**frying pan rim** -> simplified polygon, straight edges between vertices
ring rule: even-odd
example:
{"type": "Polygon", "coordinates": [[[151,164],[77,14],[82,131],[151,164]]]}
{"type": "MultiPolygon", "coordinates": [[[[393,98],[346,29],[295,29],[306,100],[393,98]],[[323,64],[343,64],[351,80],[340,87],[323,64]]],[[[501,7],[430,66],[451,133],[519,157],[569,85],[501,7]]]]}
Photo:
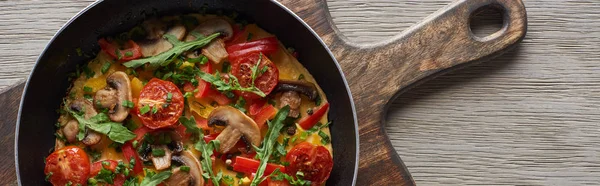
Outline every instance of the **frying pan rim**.
{"type": "MultiPolygon", "coordinates": [[[[27,78],[23,91],[21,95],[21,100],[20,100],[15,129],[15,142],[14,146],[15,156],[15,167],[18,185],[21,186],[21,179],[19,165],[18,147],[19,137],[19,132],[24,101],[25,96],[28,90],[29,85],[32,75],[30,74],[27,78]]],[[[87,6],[81,10],[75,15],[66,22],[53,36],[48,42],[42,51],[38,56],[34,65],[31,73],[34,73],[34,70],[37,69],[40,64],[40,60],[42,56],[46,53],[50,46],[50,44],[54,42],[58,36],[78,18],[87,11],[103,1],[104,0],[98,0],[87,6]]]]}
{"type": "MultiPolygon", "coordinates": [[[[352,185],[355,185],[358,173],[359,157],[359,140],[358,125],[354,101],[346,78],[344,75],[339,63],[329,48],[315,31],[301,18],[292,11],[276,0],[269,0],[283,10],[284,10],[305,27],[319,42],[324,48],[332,60],[337,69],[341,73],[340,75],[345,88],[347,90],[353,119],[355,139],[355,160],[352,181],[352,185]]],[[[29,85],[32,75],[29,75],[25,83],[20,102],[16,121],[14,147],[15,168],[18,185],[22,185],[19,166],[18,144],[19,140],[19,132],[24,101],[24,97],[27,93],[29,85]]],[[[88,11],[104,1],[105,0],[99,0],[92,3],[81,10],[64,24],[53,36],[48,42],[38,57],[32,69],[32,74],[36,68],[37,70],[41,57],[46,53],[50,46],[62,32],[72,24],[75,20],[88,11]]]]}
{"type": "Polygon", "coordinates": [[[269,0],[281,8],[286,11],[291,15],[306,28],[310,31],[313,36],[318,40],[325,49],[333,61],[336,67],[341,74],[340,74],[345,87],[348,92],[348,95],[350,99],[350,104],[352,111],[352,115],[354,123],[355,141],[356,152],[353,178],[352,179],[352,185],[356,185],[356,182],[358,170],[360,151],[359,146],[359,142],[358,123],[354,101],[352,94],[345,76],[343,73],[342,69],[334,55],[318,34],[305,22],[297,15],[292,11],[279,2],[275,0],[269,0]]]}

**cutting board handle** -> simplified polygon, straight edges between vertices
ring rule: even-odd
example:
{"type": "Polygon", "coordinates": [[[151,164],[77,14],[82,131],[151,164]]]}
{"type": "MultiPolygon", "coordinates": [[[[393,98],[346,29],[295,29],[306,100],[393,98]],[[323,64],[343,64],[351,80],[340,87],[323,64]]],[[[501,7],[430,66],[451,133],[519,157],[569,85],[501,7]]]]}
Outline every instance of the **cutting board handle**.
{"type": "Polygon", "coordinates": [[[487,60],[497,56],[514,47],[524,38],[527,28],[526,10],[521,0],[458,0],[443,8],[390,40],[374,44],[364,44],[351,42],[340,33],[333,23],[324,0],[280,0],[284,5],[288,7],[312,27],[328,46],[340,64],[349,84],[355,103],[359,127],[360,145],[360,155],[357,185],[416,185],[393,147],[384,129],[387,110],[390,101],[409,88],[443,73],[470,64],[487,60]],[[497,32],[485,37],[477,37],[471,31],[470,22],[473,15],[484,8],[496,8],[503,14],[503,27],[497,32]]]}

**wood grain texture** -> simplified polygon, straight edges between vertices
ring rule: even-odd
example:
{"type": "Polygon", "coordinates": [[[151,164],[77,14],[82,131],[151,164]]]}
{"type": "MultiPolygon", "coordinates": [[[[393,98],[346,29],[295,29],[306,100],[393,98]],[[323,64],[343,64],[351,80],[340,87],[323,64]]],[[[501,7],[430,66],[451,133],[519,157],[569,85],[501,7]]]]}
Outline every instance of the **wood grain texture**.
{"type": "Polygon", "coordinates": [[[0,91],[0,103],[2,103],[3,112],[0,112],[0,117],[2,120],[0,123],[0,137],[0,147],[4,147],[0,154],[0,170],[4,170],[0,175],[0,185],[16,185],[16,178],[17,180],[15,169],[14,152],[15,125],[17,117],[20,99],[14,99],[20,97],[23,91],[24,85],[24,81],[22,80],[0,91]]]}
{"type": "MultiPolygon", "coordinates": [[[[440,77],[404,94],[392,104],[387,118],[388,124],[386,128],[395,147],[419,185],[600,185],[599,132],[597,106],[600,101],[600,77],[596,73],[600,68],[600,31],[599,1],[591,0],[584,1],[540,0],[524,2],[528,10],[529,24],[528,36],[518,49],[492,61],[440,77]]],[[[35,59],[47,41],[62,24],[91,1],[64,0],[51,2],[29,1],[0,1],[0,80],[0,88],[27,76],[35,59]]],[[[335,23],[350,40],[357,42],[372,43],[388,39],[452,1],[449,0],[329,0],[328,4],[335,23]]]]}
{"type": "Polygon", "coordinates": [[[433,14],[421,22],[387,41],[375,44],[354,43],[342,36],[329,19],[328,12],[322,7],[326,4],[322,1],[315,0],[311,1],[281,1],[306,21],[321,37],[338,60],[347,79],[355,102],[360,138],[360,158],[357,185],[414,185],[413,180],[393,148],[383,128],[385,114],[389,101],[405,89],[417,83],[430,79],[442,72],[471,63],[483,61],[500,54],[513,47],[522,40],[526,32],[527,22],[525,10],[521,1],[517,0],[463,0],[454,2],[433,14]],[[471,16],[481,8],[492,6],[502,9],[505,14],[505,26],[498,32],[483,38],[473,37],[469,24],[471,16]]]}

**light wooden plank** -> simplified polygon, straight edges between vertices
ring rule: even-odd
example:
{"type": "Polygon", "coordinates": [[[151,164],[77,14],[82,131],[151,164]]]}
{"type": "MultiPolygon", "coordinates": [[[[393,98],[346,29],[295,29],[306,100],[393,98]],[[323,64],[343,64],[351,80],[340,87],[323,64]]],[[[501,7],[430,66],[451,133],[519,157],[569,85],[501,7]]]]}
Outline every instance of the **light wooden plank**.
{"type": "MultiPolygon", "coordinates": [[[[498,59],[449,74],[411,90],[393,102],[390,109],[386,128],[396,149],[419,185],[600,185],[600,130],[598,108],[600,101],[600,20],[600,1],[585,1],[539,0],[526,2],[529,21],[529,33],[518,49],[498,59]]],[[[336,0],[329,3],[331,13],[342,32],[355,41],[370,42],[388,38],[451,1],[446,0],[406,1],[391,3],[387,1],[336,0]]]]}

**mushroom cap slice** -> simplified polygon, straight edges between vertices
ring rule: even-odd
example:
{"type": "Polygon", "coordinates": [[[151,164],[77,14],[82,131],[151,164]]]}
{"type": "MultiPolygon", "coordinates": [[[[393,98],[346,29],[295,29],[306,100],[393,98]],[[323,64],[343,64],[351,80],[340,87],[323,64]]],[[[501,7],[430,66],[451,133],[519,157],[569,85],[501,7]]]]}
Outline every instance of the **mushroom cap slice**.
{"type": "Polygon", "coordinates": [[[218,38],[202,49],[202,54],[208,58],[210,60],[218,64],[228,59],[228,55],[229,55],[225,48],[225,44],[223,40],[223,39],[218,38]]]}
{"type": "Polygon", "coordinates": [[[216,140],[219,140],[220,144],[219,153],[225,153],[230,151],[240,139],[242,136],[251,144],[255,146],[259,146],[261,141],[261,135],[260,130],[258,126],[255,121],[237,109],[230,106],[221,106],[212,111],[208,118],[208,124],[210,125],[221,124],[225,123],[226,127],[217,137],[216,140]]]}
{"type": "MultiPolygon", "coordinates": [[[[192,32],[197,32],[205,36],[207,36],[216,33],[220,33],[223,38],[216,39],[202,49],[202,54],[212,61],[218,64],[227,59],[228,57],[228,53],[225,48],[224,40],[228,40],[232,37],[233,33],[233,29],[230,23],[223,19],[217,18],[205,21],[192,30],[192,32]]],[[[192,34],[188,34],[185,39],[185,41],[192,41],[198,39],[192,34]]]]}
{"type": "MultiPolygon", "coordinates": [[[[233,29],[230,23],[227,21],[223,19],[219,18],[215,18],[215,19],[206,20],[193,29],[192,32],[197,32],[205,36],[207,36],[216,33],[220,33],[224,40],[228,40],[232,38],[233,34],[233,29]]],[[[193,34],[189,34],[186,38],[185,40],[187,41],[191,41],[196,39],[196,38],[193,34]]]]}
{"type": "Polygon", "coordinates": [[[74,143],[77,139],[76,137],[79,131],[78,125],[79,125],[78,121],[74,119],[71,120],[70,119],[62,129],[62,132],[66,139],[69,143],[74,143]]]}
{"type": "Polygon", "coordinates": [[[126,119],[129,114],[130,108],[124,106],[123,103],[127,101],[132,101],[131,85],[130,80],[126,73],[121,71],[117,71],[108,76],[106,80],[107,86],[103,89],[97,92],[94,98],[96,105],[101,108],[108,108],[109,110],[108,115],[111,120],[117,122],[121,122],[126,119]]]}
{"type": "Polygon", "coordinates": [[[157,55],[163,52],[167,51],[173,47],[173,46],[169,41],[162,37],[166,34],[175,36],[178,40],[182,40],[185,36],[186,32],[185,26],[181,25],[175,25],[168,30],[160,32],[158,31],[153,31],[152,34],[151,40],[147,40],[139,42],[138,45],[140,46],[141,52],[144,57],[148,57],[157,55]],[[160,35],[160,37],[157,36],[160,35]]]}
{"type": "Polygon", "coordinates": [[[280,103],[279,108],[281,108],[287,105],[290,106],[290,111],[288,115],[288,116],[293,117],[295,118],[299,116],[299,108],[302,100],[298,92],[294,91],[287,91],[283,92],[280,98],[280,103]]]}
{"type": "MultiPolygon", "coordinates": [[[[72,101],[70,106],[71,110],[73,110],[79,112],[85,112],[84,117],[85,119],[89,119],[94,116],[97,115],[97,111],[94,108],[93,104],[90,101],[86,100],[78,99],[73,101],[72,101]]],[[[86,129],[86,134],[84,138],[81,142],[88,146],[94,145],[99,143],[102,138],[102,135],[94,131],[86,129]]],[[[78,127],[79,123],[79,122],[75,120],[74,121],[70,121],[71,125],[76,124],[78,127]]],[[[67,126],[66,124],[64,129],[63,127],[63,133],[67,126]]],[[[78,129],[77,132],[79,131],[78,129]]]]}
{"type": "Polygon", "coordinates": [[[182,185],[197,186],[204,186],[204,178],[202,177],[203,171],[200,163],[198,160],[190,151],[186,150],[181,153],[180,155],[171,157],[173,160],[180,162],[186,166],[190,168],[187,172],[180,169],[180,167],[176,168],[172,170],[172,175],[168,179],[164,181],[165,185],[170,186],[178,186],[182,185]]]}
{"type": "Polygon", "coordinates": [[[171,165],[171,161],[172,153],[168,148],[166,145],[159,145],[155,146],[152,146],[152,149],[159,149],[164,150],[165,155],[158,157],[154,157],[156,156],[152,155],[151,159],[154,165],[156,170],[163,170],[169,168],[171,165]]]}
{"type": "Polygon", "coordinates": [[[278,92],[293,91],[297,92],[306,96],[311,100],[315,100],[318,96],[318,92],[316,87],[313,83],[301,80],[295,81],[297,80],[279,80],[279,81],[273,92],[278,92]]]}

